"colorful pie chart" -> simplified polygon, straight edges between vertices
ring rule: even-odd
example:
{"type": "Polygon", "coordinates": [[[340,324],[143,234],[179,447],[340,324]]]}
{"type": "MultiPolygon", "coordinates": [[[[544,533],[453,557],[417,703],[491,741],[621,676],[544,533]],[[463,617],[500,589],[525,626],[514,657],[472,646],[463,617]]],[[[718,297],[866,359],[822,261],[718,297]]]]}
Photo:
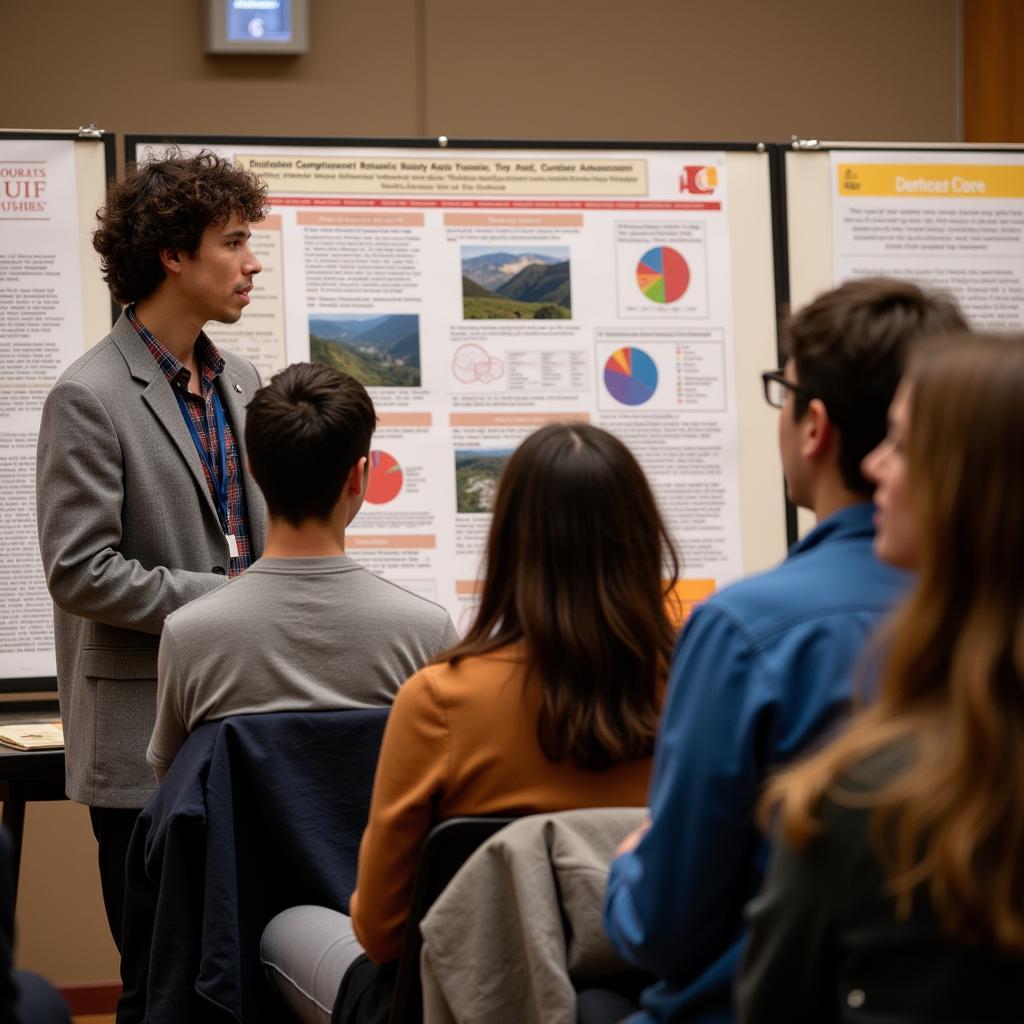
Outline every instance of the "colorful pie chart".
{"type": "Polygon", "coordinates": [[[690,282],[690,268],[684,257],[676,250],[667,246],[659,246],[650,249],[642,256],[637,266],[636,274],[638,286],[645,296],[652,301],[663,304],[677,301],[685,294],[690,282]]]}
{"type": "Polygon", "coordinates": [[[393,456],[382,450],[371,450],[369,457],[370,469],[366,495],[366,501],[372,504],[385,504],[393,500],[400,493],[404,479],[402,469],[393,456]]]}
{"type": "Polygon", "coordinates": [[[656,365],[649,355],[641,349],[632,347],[624,347],[613,352],[606,362],[604,369],[604,381],[607,389],[614,399],[624,405],[635,406],[641,405],[648,401],[656,391],[658,380],[658,371],[656,365]]]}

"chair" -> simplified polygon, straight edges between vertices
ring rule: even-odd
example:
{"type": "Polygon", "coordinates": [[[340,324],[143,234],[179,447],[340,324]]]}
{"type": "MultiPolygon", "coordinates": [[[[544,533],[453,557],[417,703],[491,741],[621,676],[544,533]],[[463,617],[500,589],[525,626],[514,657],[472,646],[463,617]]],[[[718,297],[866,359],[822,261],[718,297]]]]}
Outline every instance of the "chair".
{"type": "Polygon", "coordinates": [[[313,903],[346,912],[355,881],[359,842],[367,820],[373,776],[388,709],[244,714],[204,724],[192,733],[175,758],[170,771],[139,817],[129,848],[122,971],[126,988],[117,1012],[122,1024],[148,1020],[261,1024],[280,1020],[259,962],[259,936],[273,915],[294,904],[313,903]]]}
{"type": "Polygon", "coordinates": [[[419,924],[431,906],[469,856],[492,835],[516,819],[508,816],[460,817],[442,821],[430,831],[422,847],[414,883],[409,915],[400,956],[389,1020],[390,1024],[415,1024],[423,1019],[422,994],[420,982],[420,954],[422,943],[419,924]]]}

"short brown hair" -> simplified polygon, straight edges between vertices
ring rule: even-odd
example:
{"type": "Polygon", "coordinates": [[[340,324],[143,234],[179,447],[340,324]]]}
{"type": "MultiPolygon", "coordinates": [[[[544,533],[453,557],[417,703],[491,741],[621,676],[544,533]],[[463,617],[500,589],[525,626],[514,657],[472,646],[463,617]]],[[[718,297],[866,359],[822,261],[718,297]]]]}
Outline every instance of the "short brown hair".
{"type": "Polygon", "coordinates": [[[236,216],[250,224],[261,221],[265,216],[266,188],[255,176],[209,150],[189,157],[172,148],[164,159],[129,165],[123,177],[109,186],[105,206],[96,213],[99,225],[93,236],[93,246],[100,255],[104,278],[118,303],[134,303],[154,293],[166,276],[160,257],[161,249],[175,249],[191,256],[197,253],[204,230],[236,216]]]}
{"type": "Polygon", "coordinates": [[[296,363],[275,375],[270,383],[257,392],[247,406],[245,441],[252,474],[263,493],[271,515],[282,518],[296,526],[308,519],[327,519],[336,504],[351,468],[367,454],[377,419],[372,401],[362,384],[348,374],[322,364],[296,363]]]}
{"type": "MultiPolygon", "coordinates": [[[[784,327],[784,349],[794,363],[798,384],[813,396],[822,400],[840,436],[839,466],[845,485],[851,490],[869,497],[874,489],[861,472],[861,461],[880,443],[886,432],[887,412],[900,379],[909,347],[921,338],[968,329],[967,324],[955,300],[946,294],[928,293],[909,281],[879,277],[853,280],[823,294],[792,316],[784,327]]],[[[805,413],[808,399],[796,394],[793,414],[799,419],[805,413]]]]}

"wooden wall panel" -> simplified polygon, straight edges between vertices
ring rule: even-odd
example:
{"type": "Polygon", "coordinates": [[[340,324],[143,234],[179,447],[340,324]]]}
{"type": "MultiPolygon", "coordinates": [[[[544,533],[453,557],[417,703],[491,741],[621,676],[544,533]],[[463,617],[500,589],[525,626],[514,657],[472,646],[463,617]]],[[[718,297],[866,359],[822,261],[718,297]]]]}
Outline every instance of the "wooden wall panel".
{"type": "Polygon", "coordinates": [[[964,73],[964,120],[965,142],[1024,142],[1024,0],[964,0],[963,21],[964,73]]]}

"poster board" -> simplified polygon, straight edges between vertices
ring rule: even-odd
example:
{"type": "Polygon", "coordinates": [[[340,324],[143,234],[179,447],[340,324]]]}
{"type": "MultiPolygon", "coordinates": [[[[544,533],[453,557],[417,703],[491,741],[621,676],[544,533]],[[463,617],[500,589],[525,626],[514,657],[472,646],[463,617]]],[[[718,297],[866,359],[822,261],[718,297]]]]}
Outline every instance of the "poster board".
{"type": "Polygon", "coordinates": [[[787,215],[789,291],[794,309],[848,277],[877,272],[909,277],[951,291],[962,302],[969,318],[978,328],[1024,329],[1024,146],[820,142],[795,140],[784,155],[784,186],[787,215]],[[978,285],[998,263],[1007,274],[998,274],[1013,297],[1013,307],[990,308],[991,292],[978,285]],[[954,263],[974,265],[979,273],[944,273],[954,263]]]}
{"type": "MultiPolygon", "coordinates": [[[[847,278],[879,274],[906,277],[925,286],[949,291],[959,300],[971,324],[979,329],[1024,330],[1024,146],[825,142],[796,140],[781,153],[779,183],[785,202],[785,233],[779,233],[775,243],[786,247],[790,307],[796,309],[847,278]]],[[[801,534],[812,524],[803,512],[800,517],[801,534]]]]}
{"type": "Polygon", "coordinates": [[[785,553],[784,507],[774,412],[762,402],[759,372],[776,365],[774,285],[768,153],[758,145],[489,142],[449,140],[368,140],[127,136],[126,161],[160,156],[170,141],[190,150],[214,148],[267,180],[270,215],[254,232],[254,248],[264,266],[240,323],[208,329],[215,342],[252,360],[265,378],[291,362],[316,358],[347,369],[366,383],[381,419],[373,444],[368,500],[346,535],[348,551],[368,568],[444,605],[463,629],[473,612],[494,484],[506,457],[526,434],[552,419],[587,419],[622,436],[647,470],[685,560],[684,600],[697,599],[733,578],[774,563],[785,553]]]}
{"type": "Polygon", "coordinates": [[[114,171],[115,138],[93,127],[72,131],[0,131],[0,693],[41,692],[56,690],[51,604],[42,572],[35,527],[35,447],[42,405],[47,392],[65,367],[111,330],[112,307],[91,242],[97,208],[102,205],[107,178],[114,171]]]}

